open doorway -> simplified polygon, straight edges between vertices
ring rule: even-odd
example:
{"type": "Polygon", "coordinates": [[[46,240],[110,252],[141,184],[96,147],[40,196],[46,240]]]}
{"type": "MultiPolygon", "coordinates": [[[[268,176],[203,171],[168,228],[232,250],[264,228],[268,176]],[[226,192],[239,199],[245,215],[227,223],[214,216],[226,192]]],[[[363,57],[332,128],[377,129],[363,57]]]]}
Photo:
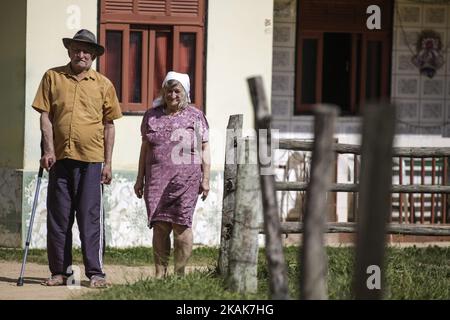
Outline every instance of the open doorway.
{"type": "Polygon", "coordinates": [[[351,34],[347,33],[331,33],[325,32],[323,38],[323,43],[324,49],[323,53],[322,86],[322,103],[329,103],[339,105],[343,114],[350,112],[350,76],[352,45],[352,41],[351,34]]]}

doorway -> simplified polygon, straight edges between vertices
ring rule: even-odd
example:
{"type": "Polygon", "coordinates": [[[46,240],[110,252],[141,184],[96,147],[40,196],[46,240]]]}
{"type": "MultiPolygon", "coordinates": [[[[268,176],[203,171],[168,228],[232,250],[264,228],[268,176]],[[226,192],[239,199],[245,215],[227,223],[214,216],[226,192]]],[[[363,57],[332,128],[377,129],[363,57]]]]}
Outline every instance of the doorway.
{"type": "Polygon", "coordinates": [[[330,33],[326,32],[323,37],[324,53],[323,51],[322,88],[322,102],[325,103],[335,104],[339,106],[343,114],[350,112],[349,108],[351,104],[350,101],[350,72],[351,64],[352,42],[351,34],[347,33],[330,33]]]}

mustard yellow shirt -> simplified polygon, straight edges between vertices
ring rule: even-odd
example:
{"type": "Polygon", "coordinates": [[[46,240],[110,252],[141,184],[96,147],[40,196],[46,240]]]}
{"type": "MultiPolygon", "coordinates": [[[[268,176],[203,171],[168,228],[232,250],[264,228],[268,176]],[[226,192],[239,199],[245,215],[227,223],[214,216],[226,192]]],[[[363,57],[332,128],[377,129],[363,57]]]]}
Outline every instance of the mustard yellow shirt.
{"type": "Polygon", "coordinates": [[[104,128],[103,121],[110,121],[120,118],[122,115],[118,99],[113,85],[109,79],[94,70],[90,69],[82,80],[78,81],[74,75],[68,63],[67,65],[50,69],[44,74],[32,105],[34,109],[40,112],[48,112],[53,126],[55,154],[57,160],[66,158],[88,162],[104,162],[104,128]]]}

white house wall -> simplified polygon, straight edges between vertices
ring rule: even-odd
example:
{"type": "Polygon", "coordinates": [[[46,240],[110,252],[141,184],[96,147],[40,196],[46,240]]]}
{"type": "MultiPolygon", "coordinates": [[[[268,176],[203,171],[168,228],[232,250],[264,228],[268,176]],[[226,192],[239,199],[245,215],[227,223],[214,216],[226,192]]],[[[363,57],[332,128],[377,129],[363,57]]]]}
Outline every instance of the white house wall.
{"type": "Polygon", "coordinates": [[[27,0],[27,37],[26,60],[26,74],[27,78],[25,112],[26,112],[24,166],[24,170],[37,170],[38,162],[40,155],[40,143],[39,114],[30,107],[32,103],[41,79],[47,69],[66,64],[70,61],[67,52],[62,43],[62,38],[71,37],[81,28],[90,29],[95,35],[97,31],[97,1],[87,0],[27,0]]]}
{"type": "Polygon", "coordinates": [[[212,153],[212,165],[215,170],[223,170],[225,134],[229,116],[233,114],[243,114],[243,129],[254,129],[253,112],[246,78],[258,75],[262,76],[265,89],[268,98],[270,97],[272,78],[272,43],[273,21],[273,0],[209,0],[208,5],[208,10],[206,76],[206,110],[211,129],[212,153]]]}

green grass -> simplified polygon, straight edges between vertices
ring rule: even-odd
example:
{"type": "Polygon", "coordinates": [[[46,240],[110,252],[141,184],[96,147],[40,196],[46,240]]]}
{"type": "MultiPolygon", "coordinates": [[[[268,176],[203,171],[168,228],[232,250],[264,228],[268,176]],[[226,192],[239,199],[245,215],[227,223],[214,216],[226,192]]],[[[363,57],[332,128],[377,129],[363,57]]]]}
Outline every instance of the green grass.
{"type": "MultiPolygon", "coordinates": [[[[208,266],[209,271],[195,272],[182,278],[173,276],[163,280],[147,279],[128,285],[117,285],[98,293],[85,296],[86,299],[225,299],[267,299],[268,285],[268,272],[265,260],[264,250],[260,250],[258,262],[258,292],[253,295],[240,295],[226,290],[226,284],[215,272],[218,254],[218,248],[199,247],[194,250],[189,264],[208,266]]],[[[385,291],[385,299],[450,299],[450,248],[434,247],[420,248],[411,247],[407,248],[387,248],[386,268],[387,287],[385,291]]],[[[353,248],[331,248],[327,249],[328,259],[328,293],[330,299],[351,299],[351,281],[353,274],[353,248]]],[[[131,266],[143,266],[153,264],[153,252],[151,248],[143,247],[120,249],[107,248],[104,260],[105,264],[115,264],[131,266]]],[[[298,279],[300,268],[297,262],[299,251],[298,247],[286,247],[285,252],[285,257],[288,267],[290,296],[296,299],[299,295],[298,279]]],[[[23,250],[0,248],[0,260],[16,261],[21,262],[23,250]]],[[[28,262],[47,264],[46,250],[29,250],[28,262]]],[[[82,263],[82,257],[80,249],[74,249],[74,263],[82,263]]]]}
{"type": "MultiPolygon", "coordinates": [[[[146,247],[135,247],[123,249],[106,248],[104,258],[104,264],[134,266],[140,266],[153,264],[153,252],[152,248],[146,247]]],[[[213,265],[217,260],[217,249],[205,247],[194,248],[192,256],[189,262],[192,265],[213,265]]],[[[23,257],[23,249],[5,248],[0,248],[0,260],[21,262],[23,257]]],[[[38,249],[30,249],[28,253],[27,262],[31,262],[41,264],[48,264],[47,254],[46,250],[38,249]]],[[[81,249],[73,249],[73,263],[78,264],[82,264],[82,256],[81,249]]]]}
{"type": "Polygon", "coordinates": [[[206,271],[195,271],[186,275],[185,277],[170,276],[163,280],[151,279],[144,279],[129,285],[117,285],[109,289],[104,290],[100,293],[90,293],[82,296],[82,299],[105,300],[115,300],[119,299],[136,300],[146,300],[150,299],[167,300],[204,300],[225,299],[229,300],[248,299],[260,299],[260,295],[243,295],[231,292],[224,289],[225,284],[222,279],[216,276],[214,267],[206,271]]]}
{"type": "MultiPolygon", "coordinates": [[[[226,283],[215,273],[215,265],[218,253],[217,249],[206,249],[197,253],[205,261],[211,261],[209,270],[204,272],[196,272],[183,277],[172,276],[163,280],[147,279],[128,285],[118,285],[100,292],[84,296],[85,299],[171,299],[175,300],[236,299],[268,299],[268,272],[263,250],[260,250],[258,262],[258,290],[256,294],[248,295],[242,295],[226,290],[226,283]]],[[[388,248],[386,264],[387,289],[385,293],[385,299],[450,299],[450,248],[442,248],[436,247],[420,248],[412,247],[410,248],[388,248]]],[[[351,281],[353,273],[353,248],[327,248],[328,260],[328,293],[330,299],[351,299],[351,281]]],[[[288,267],[290,297],[297,299],[299,295],[298,279],[300,270],[297,260],[299,252],[297,247],[287,247],[285,251],[285,257],[288,267]]]]}

